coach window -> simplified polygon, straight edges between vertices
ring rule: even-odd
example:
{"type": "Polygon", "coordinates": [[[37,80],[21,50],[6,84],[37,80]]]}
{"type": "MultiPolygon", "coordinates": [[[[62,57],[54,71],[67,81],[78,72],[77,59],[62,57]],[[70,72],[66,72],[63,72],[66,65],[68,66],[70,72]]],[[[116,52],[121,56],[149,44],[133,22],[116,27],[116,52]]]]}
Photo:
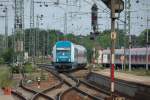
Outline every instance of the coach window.
{"type": "Polygon", "coordinates": [[[133,55],[133,61],[135,61],[135,55],[133,55]]]}
{"type": "Polygon", "coordinates": [[[133,55],[131,55],[131,61],[133,61],[133,55]]]}
{"type": "Polygon", "coordinates": [[[135,60],[136,62],[138,58],[137,57],[139,56],[135,55],[135,60]]]}
{"type": "Polygon", "coordinates": [[[142,59],[142,56],[140,54],[139,56],[139,61],[143,60],[142,59]]]}

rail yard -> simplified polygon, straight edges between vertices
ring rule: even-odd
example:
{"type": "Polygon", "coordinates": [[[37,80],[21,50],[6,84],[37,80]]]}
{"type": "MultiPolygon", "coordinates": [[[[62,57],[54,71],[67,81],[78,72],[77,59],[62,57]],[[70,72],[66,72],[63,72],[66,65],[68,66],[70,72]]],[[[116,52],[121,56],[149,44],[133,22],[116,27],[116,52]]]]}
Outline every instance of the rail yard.
{"type": "MultiPolygon", "coordinates": [[[[38,86],[38,82],[37,82],[36,86],[34,82],[30,83],[27,83],[26,80],[29,80],[29,77],[24,77],[22,76],[18,78],[19,83],[18,87],[12,89],[11,94],[12,92],[12,97],[16,100],[59,100],[70,100],[68,99],[77,100],[85,100],[83,99],[90,100],[112,100],[111,95],[109,82],[110,82],[109,76],[105,73],[109,72],[106,70],[102,73],[94,71],[91,72],[87,69],[74,70],[70,72],[57,72],[52,65],[44,64],[37,64],[39,70],[40,68],[42,72],[47,73],[48,77],[47,81],[42,81],[41,79],[40,85],[40,89],[38,86]],[[44,85],[41,83],[45,82],[45,84],[44,85]]],[[[127,80],[128,78],[126,77],[127,79],[119,79],[117,78],[115,82],[116,86],[115,87],[116,92],[114,94],[114,98],[124,100],[142,100],[140,99],[148,100],[149,98],[149,92],[150,87],[148,84],[144,84],[133,81],[127,80]],[[129,93],[128,89],[129,90],[131,91],[129,93]]],[[[19,77],[17,76],[13,76],[17,78],[19,77]]]]}
{"type": "Polygon", "coordinates": [[[150,4],[149,0],[0,0],[0,100],[150,100],[150,23],[150,4]]]}

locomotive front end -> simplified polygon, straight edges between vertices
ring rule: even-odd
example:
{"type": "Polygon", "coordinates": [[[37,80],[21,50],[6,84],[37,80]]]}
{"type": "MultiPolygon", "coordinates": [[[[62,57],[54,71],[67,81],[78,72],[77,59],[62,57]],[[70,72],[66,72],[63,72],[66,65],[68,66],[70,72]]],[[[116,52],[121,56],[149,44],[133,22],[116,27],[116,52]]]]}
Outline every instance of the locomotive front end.
{"type": "Polygon", "coordinates": [[[60,69],[64,69],[62,70],[66,69],[70,69],[71,67],[71,42],[67,41],[60,41],[56,43],[56,56],[55,60],[56,58],[55,62],[56,60],[55,67],[55,68],[60,69]]]}

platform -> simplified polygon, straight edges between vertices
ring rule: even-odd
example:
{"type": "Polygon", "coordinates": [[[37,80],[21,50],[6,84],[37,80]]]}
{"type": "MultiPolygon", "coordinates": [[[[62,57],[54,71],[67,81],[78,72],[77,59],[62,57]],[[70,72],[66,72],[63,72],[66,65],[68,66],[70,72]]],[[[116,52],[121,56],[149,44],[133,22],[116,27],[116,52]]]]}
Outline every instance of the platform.
{"type": "Polygon", "coordinates": [[[3,91],[0,87],[0,96],[3,95],[3,91]]]}
{"type": "MultiPolygon", "coordinates": [[[[139,76],[131,74],[124,73],[122,72],[117,72],[116,70],[115,74],[115,78],[118,79],[125,80],[126,81],[133,82],[141,84],[150,86],[150,76],[139,76]]],[[[94,73],[99,74],[110,77],[110,69],[105,69],[105,70],[91,71],[94,73]]]]}
{"type": "Polygon", "coordinates": [[[0,95],[0,100],[13,100],[15,99],[11,96],[7,95],[0,95]]]}
{"type": "MultiPolygon", "coordinates": [[[[115,92],[117,92],[117,94],[121,94],[121,95],[129,97],[134,98],[133,100],[150,100],[149,97],[150,99],[150,77],[148,76],[139,76],[131,74],[124,73],[122,72],[117,72],[116,70],[115,75],[115,84],[114,89],[115,87],[115,92]]],[[[92,84],[94,84],[101,88],[109,91],[111,87],[110,88],[111,84],[110,73],[110,69],[104,69],[106,70],[101,70],[93,71],[87,75],[87,80],[92,84]]]]}

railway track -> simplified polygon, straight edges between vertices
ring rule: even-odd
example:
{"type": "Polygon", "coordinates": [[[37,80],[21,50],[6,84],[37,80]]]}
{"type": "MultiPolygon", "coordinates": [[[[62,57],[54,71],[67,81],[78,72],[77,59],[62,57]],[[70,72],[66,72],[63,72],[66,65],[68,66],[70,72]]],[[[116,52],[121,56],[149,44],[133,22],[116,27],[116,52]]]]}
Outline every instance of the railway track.
{"type": "Polygon", "coordinates": [[[23,80],[20,80],[19,86],[14,90],[13,89],[12,94],[16,96],[15,98],[15,100],[17,96],[19,99],[20,100],[28,100],[37,92],[33,90],[25,87],[23,84],[23,80]]]}
{"type": "MultiPolygon", "coordinates": [[[[56,97],[56,95],[58,100],[63,100],[64,96],[70,92],[71,91],[75,91],[76,94],[79,94],[84,97],[87,97],[92,100],[94,99],[95,100],[103,100],[110,96],[109,93],[105,94],[107,93],[100,90],[96,89],[97,88],[90,85],[87,85],[86,82],[83,82],[74,77],[71,77],[69,74],[65,73],[58,73],[52,69],[49,68],[45,66],[46,67],[42,67],[45,69],[51,73],[52,73],[59,79],[63,82],[62,86],[58,89],[58,88],[51,91],[51,93],[49,91],[49,93],[52,98],[56,97]],[[53,94],[53,96],[51,95],[53,91],[54,94],[55,92],[55,97],[53,94]],[[63,90],[62,88],[63,86],[63,90]]],[[[42,66],[44,66],[43,64],[42,66]]]]}
{"type": "Polygon", "coordinates": [[[66,76],[66,77],[70,78],[78,83],[76,85],[74,88],[75,90],[82,93],[83,94],[84,94],[92,99],[97,100],[103,100],[109,97],[110,95],[111,94],[105,91],[101,91],[103,90],[96,88],[98,87],[94,87],[94,86],[89,84],[86,82],[80,80],[74,77],[69,74],[65,74],[66,76]]]}
{"type": "Polygon", "coordinates": [[[23,78],[21,81],[20,79],[19,87],[17,89],[13,90],[12,89],[12,94],[15,96],[13,96],[15,100],[54,100],[52,98],[42,92],[48,91],[53,87],[50,87],[40,92],[34,90],[25,86],[23,81],[25,80],[23,78]]]}
{"type": "MultiPolygon", "coordinates": [[[[21,99],[22,100],[70,100],[67,98],[70,98],[72,100],[84,100],[82,99],[91,100],[105,100],[109,98],[111,94],[110,92],[92,85],[86,81],[85,80],[81,80],[75,76],[74,77],[74,73],[59,73],[55,71],[55,70],[48,67],[46,66],[48,65],[41,65],[43,69],[49,72],[60,81],[58,83],[53,86],[49,87],[46,89],[42,91],[38,92],[34,90],[28,88],[24,86],[23,81],[20,82],[20,87],[17,92],[16,95],[20,97],[21,99]]],[[[119,95],[115,95],[116,97],[119,95]]],[[[112,99],[108,99],[110,100],[112,99]]]]}
{"type": "Polygon", "coordinates": [[[21,94],[19,94],[21,93],[13,90],[11,92],[15,100],[27,100],[27,98],[21,94]]]}
{"type": "MultiPolygon", "coordinates": [[[[48,96],[43,93],[42,92],[44,91],[40,92],[36,91],[32,89],[30,89],[25,86],[24,87],[23,80],[21,80],[19,89],[16,90],[23,95],[25,98],[26,96],[26,100],[54,100],[52,98],[48,96]]],[[[46,89],[47,90],[50,88],[46,89]]]]}

